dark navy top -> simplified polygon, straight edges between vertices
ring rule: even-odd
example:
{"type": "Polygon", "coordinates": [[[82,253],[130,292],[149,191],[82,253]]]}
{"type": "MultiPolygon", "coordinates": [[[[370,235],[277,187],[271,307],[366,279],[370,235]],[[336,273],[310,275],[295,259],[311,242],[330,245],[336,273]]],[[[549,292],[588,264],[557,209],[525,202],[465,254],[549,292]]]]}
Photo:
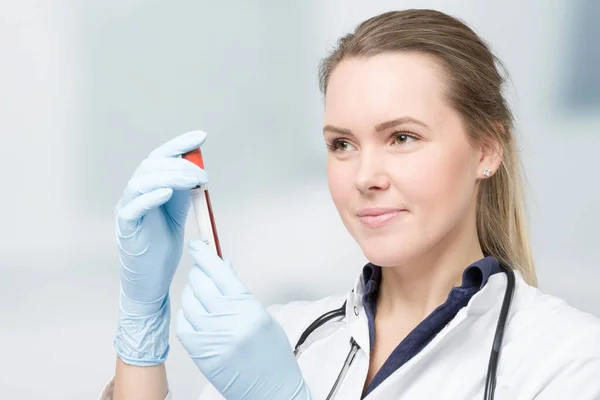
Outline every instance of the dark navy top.
{"type": "MultiPolygon", "coordinates": [[[[472,264],[464,270],[462,278],[462,285],[451,290],[446,301],[438,307],[403,339],[390,355],[369,384],[362,396],[364,398],[395,371],[419,352],[453,319],[460,309],[466,305],[473,295],[483,288],[491,275],[502,271],[499,263],[496,258],[488,256],[472,264]]],[[[374,350],[375,330],[374,320],[376,312],[376,303],[378,288],[381,278],[381,267],[369,263],[363,269],[363,276],[365,284],[365,293],[363,299],[369,326],[370,350],[374,350]]]]}

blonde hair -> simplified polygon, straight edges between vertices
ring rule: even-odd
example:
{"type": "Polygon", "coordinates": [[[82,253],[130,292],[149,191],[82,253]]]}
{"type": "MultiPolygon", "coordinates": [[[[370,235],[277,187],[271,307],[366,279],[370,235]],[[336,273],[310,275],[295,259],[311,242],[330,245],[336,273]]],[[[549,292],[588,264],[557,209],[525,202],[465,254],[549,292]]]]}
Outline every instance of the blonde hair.
{"type": "Polygon", "coordinates": [[[501,145],[503,152],[503,159],[499,168],[490,178],[480,181],[477,205],[477,231],[483,253],[487,256],[493,256],[506,265],[520,272],[527,283],[536,287],[537,281],[527,230],[522,170],[514,134],[514,122],[512,114],[502,92],[505,79],[499,72],[497,66],[506,71],[504,65],[490,50],[484,41],[462,21],[438,11],[412,9],[385,13],[364,21],[353,32],[342,37],[329,55],[321,62],[319,70],[319,82],[322,93],[326,94],[329,79],[336,66],[346,58],[367,57],[390,52],[416,52],[432,56],[439,61],[445,72],[448,83],[447,97],[451,105],[461,114],[472,144],[501,145]]]}

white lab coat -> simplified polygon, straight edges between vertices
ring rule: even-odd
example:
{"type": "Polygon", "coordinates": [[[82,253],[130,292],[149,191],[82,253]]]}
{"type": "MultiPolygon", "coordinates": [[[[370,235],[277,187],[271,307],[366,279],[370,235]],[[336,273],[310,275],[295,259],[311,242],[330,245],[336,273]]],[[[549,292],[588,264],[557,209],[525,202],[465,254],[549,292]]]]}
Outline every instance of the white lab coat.
{"type": "MultiPolygon", "coordinates": [[[[600,400],[600,321],[591,315],[578,311],[559,299],[545,294],[527,284],[516,272],[516,288],[507,323],[498,367],[495,399],[520,400],[574,399],[581,400],[600,400]]],[[[483,397],[488,362],[499,313],[507,282],[507,274],[499,273],[491,276],[488,282],[438,335],[419,353],[390,376],[367,396],[364,400],[415,399],[478,399],[483,397]]],[[[361,276],[353,291],[346,296],[330,297],[314,302],[293,302],[268,309],[285,329],[292,347],[310,323],[327,311],[339,308],[347,298],[346,317],[341,324],[332,324],[333,333],[314,342],[300,355],[299,362],[302,372],[315,400],[325,399],[341,369],[350,348],[350,336],[355,339],[360,349],[339,388],[335,399],[360,400],[369,365],[369,332],[361,295],[364,291],[364,283],[361,276]]],[[[219,400],[224,398],[209,384],[201,394],[199,400],[219,400]]]]}
{"type": "MultiPolygon", "coordinates": [[[[544,294],[524,281],[519,273],[515,273],[516,287],[506,327],[497,373],[495,400],[545,400],[554,399],[600,400],[600,320],[573,308],[560,299],[544,294]]],[[[499,273],[491,276],[488,282],[438,335],[419,353],[391,375],[367,396],[364,400],[415,399],[446,399],[450,400],[483,398],[489,355],[507,282],[507,274],[499,273]]],[[[299,362],[302,372],[315,400],[325,399],[338,375],[350,349],[350,337],[354,338],[361,348],[341,383],[335,398],[342,400],[360,400],[369,365],[369,335],[367,321],[362,301],[364,283],[361,275],[354,289],[345,296],[331,296],[315,302],[299,301],[270,307],[269,310],[282,326],[293,346],[310,323],[325,312],[338,308],[347,300],[346,317],[340,322],[327,324],[332,332],[328,335],[314,334],[320,338],[315,341],[300,355],[299,362]]],[[[222,396],[209,383],[198,400],[222,400],[222,396]]],[[[103,400],[111,399],[108,389],[103,400]]]]}

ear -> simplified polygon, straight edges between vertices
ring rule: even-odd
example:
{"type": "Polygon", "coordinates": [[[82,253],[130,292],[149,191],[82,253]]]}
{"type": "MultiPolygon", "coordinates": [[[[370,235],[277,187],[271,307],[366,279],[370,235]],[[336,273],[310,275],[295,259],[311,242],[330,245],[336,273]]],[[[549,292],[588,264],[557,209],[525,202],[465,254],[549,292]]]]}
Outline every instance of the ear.
{"type": "MultiPolygon", "coordinates": [[[[503,158],[503,147],[500,142],[496,137],[492,137],[480,145],[480,154],[477,175],[478,179],[486,179],[492,176],[499,168],[503,158]]],[[[501,135],[504,135],[504,127],[499,123],[495,124],[496,129],[501,130],[501,135]]]]}

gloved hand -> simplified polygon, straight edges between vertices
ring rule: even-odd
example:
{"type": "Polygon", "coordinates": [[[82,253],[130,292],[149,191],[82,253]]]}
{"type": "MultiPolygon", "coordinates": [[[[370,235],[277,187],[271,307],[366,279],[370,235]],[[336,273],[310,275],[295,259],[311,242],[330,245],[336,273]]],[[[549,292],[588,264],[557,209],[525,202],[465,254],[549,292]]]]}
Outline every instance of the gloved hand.
{"type": "Polygon", "coordinates": [[[202,169],[179,156],[200,146],[206,138],[205,132],[193,131],[179,136],[157,148],[136,169],[115,209],[117,241],[121,266],[120,273],[120,308],[117,331],[114,343],[117,354],[125,363],[142,366],[155,365],[165,362],[169,349],[169,324],[170,320],[169,287],[183,251],[184,228],[191,202],[190,189],[207,181],[207,175],[202,169]]]}
{"type": "Polygon", "coordinates": [[[287,336],[279,324],[249,292],[237,277],[228,261],[222,261],[213,250],[201,241],[191,241],[189,247],[196,264],[191,269],[188,282],[182,294],[182,309],[177,313],[176,330],[178,338],[208,381],[228,400],[239,400],[289,399],[300,400],[312,399],[309,390],[304,380],[287,336]]]}

